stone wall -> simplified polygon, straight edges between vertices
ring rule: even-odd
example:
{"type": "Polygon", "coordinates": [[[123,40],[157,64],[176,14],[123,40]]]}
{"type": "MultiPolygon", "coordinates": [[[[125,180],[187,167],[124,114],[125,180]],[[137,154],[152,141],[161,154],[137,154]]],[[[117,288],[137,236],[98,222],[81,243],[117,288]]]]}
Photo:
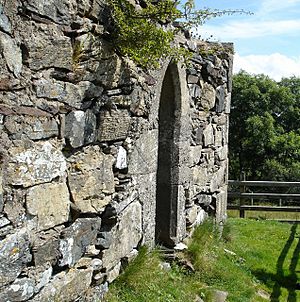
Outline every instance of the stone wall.
{"type": "Polygon", "coordinates": [[[228,118],[230,103],[232,58],[232,45],[204,44],[181,37],[179,42],[195,53],[187,69],[179,64],[164,62],[160,70],[145,73],[130,61],[117,55],[107,38],[105,7],[102,0],[22,0],[6,1],[0,0],[0,259],[0,301],[96,301],[143,244],[153,246],[157,243],[173,246],[188,236],[189,232],[209,214],[215,217],[218,223],[222,223],[226,217],[228,118]]]}

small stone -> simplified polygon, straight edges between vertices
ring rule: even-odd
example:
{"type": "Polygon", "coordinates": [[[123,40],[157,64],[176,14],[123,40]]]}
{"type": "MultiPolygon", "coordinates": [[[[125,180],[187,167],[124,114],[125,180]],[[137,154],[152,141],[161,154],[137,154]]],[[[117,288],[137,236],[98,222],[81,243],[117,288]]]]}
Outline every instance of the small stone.
{"type": "Polygon", "coordinates": [[[127,152],[121,145],[118,149],[117,159],[116,162],[115,167],[118,169],[123,170],[121,169],[126,169],[127,167],[127,152]]]}
{"type": "Polygon", "coordinates": [[[92,265],[93,270],[99,270],[103,267],[103,263],[101,259],[94,258],[91,262],[91,267],[92,265]]]}
{"type": "Polygon", "coordinates": [[[178,243],[178,244],[174,246],[174,250],[178,251],[182,251],[187,249],[188,248],[186,244],[182,243],[178,243]]]}

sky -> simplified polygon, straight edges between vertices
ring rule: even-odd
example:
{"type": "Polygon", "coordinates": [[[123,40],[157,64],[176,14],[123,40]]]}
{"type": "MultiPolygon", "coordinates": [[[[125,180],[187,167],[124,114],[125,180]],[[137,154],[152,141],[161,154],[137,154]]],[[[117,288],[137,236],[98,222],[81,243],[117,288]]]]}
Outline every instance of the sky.
{"type": "Polygon", "coordinates": [[[197,9],[206,7],[220,9],[242,9],[247,11],[251,11],[254,15],[240,15],[224,16],[208,20],[204,25],[197,29],[202,38],[207,38],[212,35],[211,41],[229,42],[233,42],[235,50],[234,65],[234,71],[235,73],[242,69],[252,74],[258,74],[263,73],[278,81],[283,77],[300,76],[300,0],[195,0],[197,9]]]}

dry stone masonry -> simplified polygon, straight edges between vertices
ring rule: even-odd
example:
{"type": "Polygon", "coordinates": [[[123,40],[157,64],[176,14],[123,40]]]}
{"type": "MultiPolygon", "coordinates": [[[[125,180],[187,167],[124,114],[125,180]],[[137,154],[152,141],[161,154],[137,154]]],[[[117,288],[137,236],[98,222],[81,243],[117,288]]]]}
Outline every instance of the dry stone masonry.
{"type": "Polygon", "coordinates": [[[125,58],[114,52],[106,27],[105,3],[101,0],[0,0],[0,277],[0,301],[98,301],[123,268],[136,254],[141,245],[162,244],[171,247],[183,240],[208,215],[214,216],[217,223],[222,223],[226,217],[227,181],[228,119],[230,104],[232,60],[232,45],[202,43],[179,36],[179,42],[194,53],[188,68],[166,60],[159,70],[146,73],[125,58]]]}

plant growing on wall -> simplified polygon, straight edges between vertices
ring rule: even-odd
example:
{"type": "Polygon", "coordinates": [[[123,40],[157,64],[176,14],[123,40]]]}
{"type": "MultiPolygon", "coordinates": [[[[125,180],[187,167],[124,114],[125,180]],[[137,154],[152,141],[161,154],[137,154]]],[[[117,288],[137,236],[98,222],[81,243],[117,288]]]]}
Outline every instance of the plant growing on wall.
{"type": "Polygon", "coordinates": [[[157,68],[160,64],[160,60],[166,57],[170,57],[176,61],[189,57],[189,53],[187,49],[180,47],[174,43],[175,36],[179,29],[171,25],[175,20],[179,20],[181,28],[188,30],[196,26],[201,25],[209,19],[227,14],[244,13],[248,13],[242,10],[225,10],[207,9],[196,10],[194,0],[188,0],[183,3],[179,1],[167,0],[147,0],[139,1],[139,5],[135,4],[135,0],[107,0],[110,8],[113,27],[112,32],[113,42],[117,51],[123,55],[127,56],[144,68],[157,68]]]}

